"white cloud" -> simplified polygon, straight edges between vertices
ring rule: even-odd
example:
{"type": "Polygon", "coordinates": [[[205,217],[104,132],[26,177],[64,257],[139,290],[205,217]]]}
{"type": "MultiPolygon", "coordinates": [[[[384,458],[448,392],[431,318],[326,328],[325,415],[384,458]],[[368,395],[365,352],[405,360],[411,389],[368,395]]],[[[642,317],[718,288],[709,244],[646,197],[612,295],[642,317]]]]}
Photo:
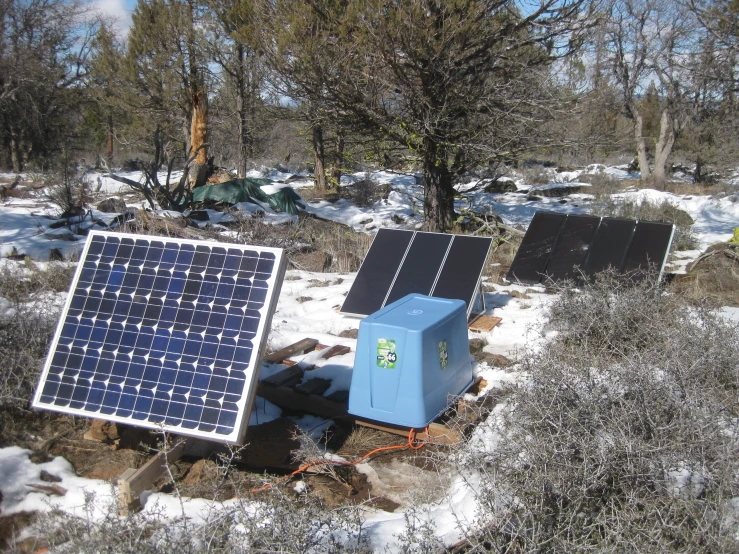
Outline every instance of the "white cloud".
{"type": "Polygon", "coordinates": [[[89,5],[103,15],[113,20],[115,28],[120,37],[125,37],[131,25],[131,14],[133,10],[133,4],[135,3],[130,0],[92,0],[89,5]]]}

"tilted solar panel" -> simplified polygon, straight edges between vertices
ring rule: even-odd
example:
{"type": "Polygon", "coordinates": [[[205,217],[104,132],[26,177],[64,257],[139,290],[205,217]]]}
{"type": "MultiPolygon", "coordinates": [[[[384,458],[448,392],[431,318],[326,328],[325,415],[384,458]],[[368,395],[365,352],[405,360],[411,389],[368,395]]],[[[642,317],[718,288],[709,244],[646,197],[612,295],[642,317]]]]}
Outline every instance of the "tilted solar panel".
{"type": "Polygon", "coordinates": [[[636,226],[630,248],[623,266],[623,272],[628,274],[635,280],[642,280],[651,266],[661,272],[671,243],[674,231],[674,226],[667,223],[639,221],[636,226]]]}
{"type": "Polygon", "coordinates": [[[353,315],[367,315],[380,309],[383,305],[409,247],[414,235],[414,231],[398,230],[393,230],[381,228],[376,235],[361,265],[356,278],[342,306],[342,313],[353,315]]]}
{"type": "Polygon", "coordinates": [[[285,259],[280,249],[92,231],[86,244],[32,404],[36,407],[156,429],[161,428],[180,434],[229,442],[242,442],[253,400],[260,361],[285,270],[285,259]]]}
{"type": "Polygon", "coordinates": [[[415,293],[444,298],[465,300],[469,315],[492,242],[492,238],[426,232],[388,229],[379,230],[361,266],[354,282],[341,309],[341,314],[366,316],[408,294],[415,293]]]}
{"type": "Polygon", "coordinates": [[[609,269],[628,274],[636,281],[645,277],[652,266],[658,270],[660,277],[668,256],[675,225],[665,223],[580,215],[567,215],[544,212],[536,212],[506,277],[510,282],[539,283],[572,279],[589,278],[602,271],[609,269]]]}
{"type": "Polygon", "coordinates": [[[384,305],[389,304],[411,293],[430,295],[438,276],[439,270],[447,254],[453,235],[427,232],[416,232],[410,247],[395,279],[384,305]]]}
{"type": "Polygon", "coordinates": [[[557,239],[566,220],[566,216],[562,214],[546,212],[536,212],[531,222],[507,275],[508,280],[534,284],[540,281],[545,271],[557,239]]]}

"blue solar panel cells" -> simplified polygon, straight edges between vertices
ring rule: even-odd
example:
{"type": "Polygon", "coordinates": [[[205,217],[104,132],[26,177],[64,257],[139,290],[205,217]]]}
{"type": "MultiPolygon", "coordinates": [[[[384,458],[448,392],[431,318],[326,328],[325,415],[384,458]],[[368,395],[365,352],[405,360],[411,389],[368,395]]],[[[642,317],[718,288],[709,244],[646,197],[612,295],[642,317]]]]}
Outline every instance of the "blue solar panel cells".
{"type": "Polygon", "coordinates": [[[151,426],[162,424],[199,436],[214,435],[232,439],[238,434],[244,410],[248,409],[255,366],[275,299],[275,285],[283,275],[282,256],[278,250],[106,234],[92,234],[68,302],[33,405],[40,407],[151,426]]]}

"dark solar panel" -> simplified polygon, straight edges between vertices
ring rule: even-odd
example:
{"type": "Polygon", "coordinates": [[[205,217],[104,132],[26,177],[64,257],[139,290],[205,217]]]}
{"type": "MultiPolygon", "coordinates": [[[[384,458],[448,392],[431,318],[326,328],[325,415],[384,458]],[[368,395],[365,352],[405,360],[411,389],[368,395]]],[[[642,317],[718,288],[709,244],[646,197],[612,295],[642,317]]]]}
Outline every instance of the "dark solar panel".
{"type": "Polygon", "coordinates": [[[429,295],[437,278],[440,269],[454,235],[423,232],[416,232],[409,250],[386,300],[385,305],[389,304],[409,294],[414,293],[429,295]]]}
{"type": "Polygon", "coordinates": [[[670,224],[614,218],[603,218],[581,215],[563,215],[537,211],[507,275],[509,281],[520,281],[530,283],[545,282],[546,278],[555,281],[574,278],[579,281],[580,274],[591,276],[610,268],[616,271],[630,274],[634,280],[644,278],[651,264],[661,273],[669,252],[674,226],[670,224]]]}
{"type": "Polygon", "coordinates": [[[240,443],[254,396],[254,383],[284,273],[284,256],[279,249],[120,234],[91,232],[34,398],[34,407],[154,428],[162,426],[176,433],[240,443]]]}
{"type": "Polygon", "coordinates": [[[461,299],[467,302],[469,311],[475,296],[487,256],[492,244],[491,238],[399,230],[380,229],[372,244],[342,307],[341,313],[352,315],[368,315],[408,294],[415,293],[445,298],[461,299]]]}
{"type": "Polygon", "coordinates": [[[507,280],[534,284],[540,281],[549,261],[552,251],[566,219],[566,215],[547,212],[536,212],[520,246],[515,258],[507,275],[507,280]]]}
{"type": "Polygon", "coordinates": [[[620,271],[623,265],[632,237],[636,222],[632,220],[612,218],[603,218],[592,242],[589,254],[584,266],[584,273],[590,276],[610,268],[620,271]]]}
{"type": "Polygon", "coordinates": [[[441,269],[436,285],[432,291],[431,296],[439,298],[460,299],[466,301],[469,312],[476,294],[484,267],[492,242],[491,238],[455,235],[449,251],[441,269]]]}
{"type": "Polygon", "coordinates": [[[674,225],[664,223],[639,221],[636,226],[628,253],[622,270],[636,280],[640,280],[648,273],[651,264],[653,270],[661,271],[672,240],[674,225]]]}
{"type": "Polygon", "coordinates": [[[577,268],[581,268],[585,261],[589,251],[591,243],[600,223],[600,217],[577,215],[568,215],[545,271],[546,276],[554,281],[578,278],[577,268]]]}
{"type": "Polygon", "coordinates": [[[378,231],[360,268],[353,284],[341,308],[342,313],[357,315],[367,315],[378,310],[384,305],[384,301],[396,276],[414,235],[413,231],[383,229],[378,231]]]}

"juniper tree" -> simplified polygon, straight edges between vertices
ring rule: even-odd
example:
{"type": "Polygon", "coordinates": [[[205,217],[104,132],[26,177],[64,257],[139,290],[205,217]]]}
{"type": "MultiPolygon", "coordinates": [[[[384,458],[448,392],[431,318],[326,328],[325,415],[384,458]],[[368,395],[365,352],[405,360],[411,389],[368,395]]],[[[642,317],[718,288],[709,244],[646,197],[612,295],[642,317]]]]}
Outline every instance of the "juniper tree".
{"type": "Polygon", "coordinates": [[[556,104],[542,70],[555,59],[570,54],[578,44],[580,30],[588,23],[584,13],[588,0],[550,0],[524,5],[508,0],[369,0],[359,3],[336,0],[316,0],[307,4],[290,0],[278,0],[269,4],[274,25],[288,30],[288,39],[279,44],[279,55],[293,65],[290,80],[300,83],[304,93],[320,100],[320,104],[333,120],[358,127],[413,151],[423,167],[425,229],[445,232],[454,225],[454,175],[474,163],[495,161],[536,142],[536,133],[556,104]]]}

